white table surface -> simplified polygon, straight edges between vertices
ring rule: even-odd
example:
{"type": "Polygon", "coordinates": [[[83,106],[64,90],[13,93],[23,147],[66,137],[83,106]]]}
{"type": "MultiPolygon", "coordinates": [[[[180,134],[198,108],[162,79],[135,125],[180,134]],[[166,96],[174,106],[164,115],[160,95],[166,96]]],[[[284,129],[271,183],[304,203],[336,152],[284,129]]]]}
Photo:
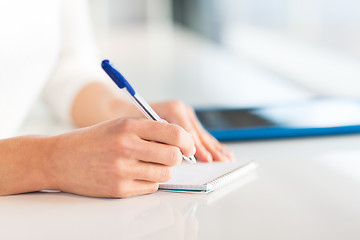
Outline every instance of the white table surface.
{"type": "Polygon", "coordinates": [[[360,195],[359,191],[360,183],[360,136],[349,136],[306,139],[234,143],[229,145],[238,159],[253,159],[260,165],[254,173],[256,178],[245,185],[237,186],[237,182],[215,192],[205,195],[159,192],[154,194],[126,199],[106,199],[83,197],[65,193],[32,193],[0,198],[0,239],[7,239],[328,239],[360,239],[360,195]]]}
{"type": "MultiPolygon", "coordinates": [[[[259,164],[258,169],[248,176],[248,182],[237,181],[224,188],[209,194],[191,194],[158,192],[154,194],[123,199],[110,199],[92,198],[57,192],[22,194],[0,198],[0,239],[277,239],[360,239],[360,135],[355,135],[281,140],[269,141],[237,142],[227,144],[234,152],[237,159],[252,159],[259,164]]],[[[162,91],[165,95],[172,91],[178,98],[184,97],[189,104],[213,103],[214,97],[208,92],[204,92],[198,97],[192,89],[176,95],[176,91],[170,90],[175,86],[185,88],[194,76],[187,71],[191,66],[186,67],[184,60],[182,72],[189,76],[188,83],[183,85],[166,80],[171,73],[161,77],[161,71],[145,72],[143,76],[158,76],[157,83],[165,80],[164,88],[160,89],[145,85],[154,91],[146,92],[147,88],[143,86],[141,91],[146,98],[157,100],[162,91]]],[[[36,133],[53,134],[70,130],[71,126],[66,126],[55,122],[41,105],[36,106],[18,134],[36,133]]],[[[261,86],[262,79],[274,79],[271,75],[246,68],[247,79],[251,79],[249,90],[241,89],[241,99],[237,99],[236,93],[231,87],[231,94],[215,96],[225,103],[250,104],[257,86],[261,86]]],[[[209,66],[218,65],[216,61],[229,60],[222,52],[211,46],[205,51],[209,66]]],[[[276,80],[272,86],[279,86],[277,92],[273,89],[273,95],[287,97],[293,88],[284,89],[276,80]]],[[[142,77],[135,69],[129,71],[129,75],[142,77]]],[[[233,74],[227,70],[233,85],[237,83],[233,74]]],[[[298,91],[298,97],[302,98],[307,95],[298,91]]],[[[195,76],[200,76],[200,72],[194,72],[195,76]]],[[[200,83],[207,79],[201,78],[200,83]]],[[[271,85],[271,81],[266,84],[271,85]]]]}

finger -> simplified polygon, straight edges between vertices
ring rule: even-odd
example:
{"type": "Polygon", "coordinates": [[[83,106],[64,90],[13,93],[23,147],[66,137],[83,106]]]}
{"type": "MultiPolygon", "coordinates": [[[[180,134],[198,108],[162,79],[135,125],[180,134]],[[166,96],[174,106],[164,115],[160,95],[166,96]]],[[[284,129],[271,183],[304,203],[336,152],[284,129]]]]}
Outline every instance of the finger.
{"type": "Polygon", "coordinates": [[[173,124],[169,124],[164,122],[159,122],[147,120],[139,120],[136,127],[134,128],[140,138],[144,139],[144,140],[160,142],[166,144],[178,147],[182,153],[186,156],[190,156],[194,154],[195,150],[194,142],[190,133],[189,133],[182,128],[177,125],[173,124]]]}
{"type": "Polygon", "coordinates": [[[117,194],[112,197],[119,198],[125,198],[140,195],[150,194],[156,192],[158,189],[159,184],[158,183],[140,180],[131,180],[118,185],[118,187],[117,194]]]}
{"type": "Polygon", "coordinates": [[[215,142],[216,140],[218,146],[218,150],[222,152],[231,162],[235,161],[234,155],[233,154],[231,150],[227,148],[227,146],[219,142],[215,139],[215,142]]]}
{"type": "Polygon", "coordinates": [[[215,139],[207,134],[207,132],[203,132],[202,134],[199,134],[202,142],[204,146],[208,149],[209,149],[210,153],[213,155],[214,161],[233,161],[233,158],[231,152],[228,152],[223,144],[220,143],[215,139]]]}
{"type": "Polygon", "coordinates": [[[213,160],[213,156],[203,144],[196,130],[193,126],[189,126],[188,128],[192,130],[190,130],[193,134],[193,138],[195,143],[196,149],[195,157],[201,161],[206,162],[212,162],[213,160]]]}
{"type": "Polygon", "coordinates": [[[221,152],[218,151],[218,147],[215,141],[212,141],[212,137],[211,136],[202,126],[198,121],[196,116],[195,113],[192,108],[189,108],[188,111],[189,113],[189,117],[191,122],[194,127],[194,130],[199,139],[199,145],[203,146],[201,147],[205,149],[206,149],[209,155],[211,156],[212,160],[217,161],[226,160],[221,152]]]}
{"type": "Polygon", "coordinates": [[[205,148],[209,151],[215,161],[234,161],[233,155],[232,154],[230,150],[226,148],[226,146],[217,141],[210,133],[206,131],[198,120],[195,113],[192,108],[189,108],[189,112],[190,120],[191,121],[199,136],[200,140],[205,148]]]}
{"type": "Polygon", "coordinates": [[[232,159],[232,155],[224,150],[224,149],[221,143],[211,137],[210,137],[205,133],[201,133],[199,134],[203,145],[207,148],[213,157],[214,161],[233,161],[232,159]]]}
{"type": "Polygon", "coordinates": [[[195,156],[196,158],[197,159],[204,162],[212,162],[213,160],[211,153],[210,153],[202,143],[202,142],[198,134],[196,129],[192,123],[189,119],[189,117],[186,113],[187,118],[178,118],[182,120],[180,123],[184,128],[186,130],[191,133],[195,144],[196,150],[195,156]]]}
{"type": "Polygon", "coordinates": [[[213,158],[210,152],[202,145],[200,141],[196,141],[196,149],[195,158],[201,161],[206,162],[212,162],[213,160],[213,158]]]}
{"type": "Polygon", "coordinates": [[[232,152],[223,144],[218,141],[217,139],[201,126],[201,128],[197,128],[197,131],[204,133],[201,135],[208,140],[206,141],[212,142],[217,150],[222,152],[224,154],[230,157],[231,155],[232,157],[232,152]]]}
{"type": "Polygon", "coordinates": [[[130,169],[129,175],[132,179],[148,181],[153,182],[165,182],[170,180],[172,175],[172,167],[167,166],[159,164],[140,161],[137,161],[130,169]]]}
{"type": "Polygon", "coordinates": [[[133,156],[131,156],[137,160],[140,160],[146,162],[155,163],[164,165],[169,166],[174,166],[180,164],[182,160],[182,153],[178,147],[157,142],[153,142],[141,140],[132,146],[132,150],[133,156]]]}

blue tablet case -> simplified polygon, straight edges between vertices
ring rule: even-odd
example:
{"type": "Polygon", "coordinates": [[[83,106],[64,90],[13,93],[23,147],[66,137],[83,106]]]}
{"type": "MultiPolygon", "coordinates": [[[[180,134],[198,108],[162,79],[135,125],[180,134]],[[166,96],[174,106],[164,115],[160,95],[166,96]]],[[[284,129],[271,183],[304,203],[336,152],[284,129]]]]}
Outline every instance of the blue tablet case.
{"type": "Polygon", "coordinates": [[[330,135],[349,134],[360,133],[360,125],[353,125],[351,126],[328,127],[320,128],[295,128],[273,127],[261,127],[247,128],[229,129],[217,130],[207,129],[211,134],[220,141],[252,140],[282,138],[320,136],[330,135]]]}
{"type": "MultiPolygon", "coordinates": [[[[354,111],[350,111],[350,115],[355,117],[356,120],[348,124],[320,127],[318,126],[314,127],[308,126],[282,126],[281,124],[270,126],[255,126],[249,127],[227,128],[207,128],[208,131],[216,138],[220,141],[252,140],[283,138],[290,138],[333,135],[360,133],[360,102],[358,99],[324,98],[317,99],[311,99],[303,102],[292,104],[284,104],[284,106],[296,107],[296,106],[317,104],[321,107],[323,103],[338,104],[345,107],[352,106],[354,111]]],[[[229,110],[234,110],[233,108],[201,108],[196,110],[197,115],[203,111],[229,110]]],[[[276,105],[274,106],[269,106],[261,108],[237,108],[236,110],[251,109],[263,109],[277,107],[276,105]]],[[[338,112],[334,111],[334,114],[339,114],[338,112]]]]}

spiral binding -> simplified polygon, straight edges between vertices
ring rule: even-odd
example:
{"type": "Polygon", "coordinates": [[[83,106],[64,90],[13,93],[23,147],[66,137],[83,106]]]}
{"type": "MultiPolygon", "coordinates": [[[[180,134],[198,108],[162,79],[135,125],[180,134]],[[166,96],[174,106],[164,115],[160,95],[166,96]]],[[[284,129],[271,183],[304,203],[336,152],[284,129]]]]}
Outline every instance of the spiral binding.
{"type": "Polygon", "coordinates": [[[257,166],[252,162],[251,162],[243,166],[241,166],[212,180],[205,184],[206,185],[208,185],[208,191],[212,191],[213,190],[224,186],[231,182],[238,177],[249,171],[255,167],[257,166]]]}

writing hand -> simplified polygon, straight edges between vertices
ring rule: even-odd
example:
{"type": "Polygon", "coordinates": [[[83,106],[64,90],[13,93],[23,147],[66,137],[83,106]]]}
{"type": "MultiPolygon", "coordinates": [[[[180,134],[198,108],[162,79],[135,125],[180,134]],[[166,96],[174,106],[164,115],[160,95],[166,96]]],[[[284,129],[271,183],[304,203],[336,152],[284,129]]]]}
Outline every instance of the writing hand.
{"type": "Polygon", "coordinates": [[[177,125],[136,118],[123,118],[109,121],[90,127],[81,129],[65,134],[54,137],[55,141],[53,153],[49,162],[49,166],[52,182],[55,189],[88,196],[121,198],[151,193],[157,191],[159,182],[168,181],[171,177],[171,167],[179,164],[182,160],[182,155],[189,156],[195,153],[194,143],[190,134],[177,125]]]}

